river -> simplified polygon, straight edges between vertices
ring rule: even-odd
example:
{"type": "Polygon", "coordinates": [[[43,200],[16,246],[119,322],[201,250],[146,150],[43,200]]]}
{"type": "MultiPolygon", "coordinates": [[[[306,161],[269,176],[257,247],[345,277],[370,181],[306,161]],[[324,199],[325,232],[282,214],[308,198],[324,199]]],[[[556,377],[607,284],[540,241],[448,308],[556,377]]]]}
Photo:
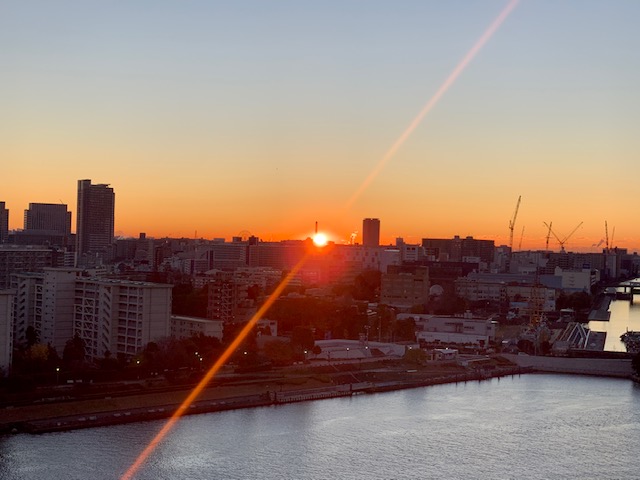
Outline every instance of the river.
{"type": "MultiPolygon", "coordinates": [[[[419,478],[548,479],[630,479],[639,477],[638,452],[640,448],[640,386],[627,380],[563,375],[531,374],[512,377],[302,403],[183,417],[138,473],[138,479],[415,479],[419,478]]],[[[19,435],[0,437],[0,479],[7,480],[117,479],[127,468],[164,422],[155,421],[42,435],[19,435]]]]}
{"type": "MultiPolygon", "coordinates": [[[[609,307],[610,317],[609,321],[591,321],[587,324],[590,330],[607,333],[604,349],[606,351],[610,351],[627,352],[624,343],[620,340],[620,336],[627,331],[640,331],[640,295],[634,295],[633,300],[633,304],[628,300],[612,299],[609,307]]],[[[635,279],[634,282],[640,282],[640,279],[635,279]]]]}

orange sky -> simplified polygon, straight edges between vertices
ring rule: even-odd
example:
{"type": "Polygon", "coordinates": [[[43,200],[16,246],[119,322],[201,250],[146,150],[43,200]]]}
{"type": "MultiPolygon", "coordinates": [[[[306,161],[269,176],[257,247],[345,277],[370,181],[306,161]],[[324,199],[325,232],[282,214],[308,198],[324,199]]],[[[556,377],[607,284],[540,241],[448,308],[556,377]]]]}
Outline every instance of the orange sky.
{"type": "Polygon", "coordinates": [[[315,221],[337,241],[347,241],[365,216],[381,218],[383,243],[392,243],[397,236],[416,243],[425,237],[475,236],[506,244],[517,197],[523,196],[513,242],[525,249],[544,247],[547,221],[562,239],[581,222],[585,222],[567,243],[567,249],[593,251],[604,235],[605,220],[616,245],[640,251],[640,230],[632,205],[637,177],[640,140],[634,127],[640,123],[640,61],[633,47],[640,5],[625,1],[613,9],[593,1],[578,8],[550,1],[520,2],[352,205],[349,199],[509,3],[498,0],[457,5],[408,2],[397,8],[384,4],[371,4],[366,11],[349,2],[309,6],[287,3],[272,9],[257,8],[251,16],[235,5],[211,4],[176,7],[168,3],[151,10],[134,5],[105,6],[85,5],[69,10],[44,3],[37,9],[17,5],[5,6],[0,25],[0,63],[0,88],[9,94],[0,115],[2,171],[0,197],[11,211],[10,227],[21,228],[23,212],[30,202],[64,202],[75,213],[77,179],[111,184],[116,193],[116,232],[123,235],[227,237],[246,230],[268,241],[311,235],[315,221]]]}

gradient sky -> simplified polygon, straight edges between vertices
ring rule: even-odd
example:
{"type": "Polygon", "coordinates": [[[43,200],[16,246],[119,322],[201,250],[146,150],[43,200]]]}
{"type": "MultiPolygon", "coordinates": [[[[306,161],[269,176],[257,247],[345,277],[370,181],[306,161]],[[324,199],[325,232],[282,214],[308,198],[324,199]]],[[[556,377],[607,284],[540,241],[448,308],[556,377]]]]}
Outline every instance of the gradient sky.
{"type": "Polygon", "coordinates": [[[365,217],[380,217],[384,243],[402,235],[410,243],[425,237],[475,236],[506,244],[517,197],[523,195],[513,245],[518,248],[523,225],[522,249],[543,247],[549,221],[561,239],[583,220],[584,224],[567,244],[568,249],[595,251],[607,221],[617,245],[640,251],[640,222],[636,202],[640,176],[640,59],[640,2],[633,0],[521,0],[516,8],[362,195],[346,209],[349,198],[509,1],[240,1],[146,1],[0,1],[0,7],[0,198],[11,211],[10,227],[21,228],[23,213],[29,202],[65,202],[75,214],[77,179],[111,184],[116,193],[116,232],[124,235],[228,237],[247,230],[265,240],[307,237],[316,221],[337,241],[347,240],[365,217]]]}

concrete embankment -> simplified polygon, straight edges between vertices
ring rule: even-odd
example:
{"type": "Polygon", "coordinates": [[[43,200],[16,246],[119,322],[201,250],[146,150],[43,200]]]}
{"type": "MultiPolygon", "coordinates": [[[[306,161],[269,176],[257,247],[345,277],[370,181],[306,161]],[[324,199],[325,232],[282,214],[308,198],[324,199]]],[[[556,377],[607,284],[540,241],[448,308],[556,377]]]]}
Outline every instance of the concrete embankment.
{"type": "MultiPolygon", "coordinates": [[[[250,408],[365,394],[369,394],[403,389],[416,388],[449,383],[486,380],[492,378],[529,373],[530,369],[516,367],[468,373],[453,374],[427,378],[417,378],[409,380],[378,382],[361,382],[335,385],[319,388],[312,388],[284,391],[268,391],[264,393],[213,400],[197,401],[187,407],[181,414],[185,415],[215,412],[234,409],[250,408]]],[[[116,412],[112,411],[27,421],[5,426],[5,432],[11,431],[33,433],[42,433],[114,425],[142,421],[156,420],[170,417],[178,410],[179,404],[152,407],[136,408],[116,412]]]]}
{"type": "Polygon", "coordinates": [[[617,359],[583,358],[553,357],[507,354],[502,354],[503,357],[523,368],[530,368],[539,372],[562,373],[630,378],[633,373],[631,359],[617,359]]]}

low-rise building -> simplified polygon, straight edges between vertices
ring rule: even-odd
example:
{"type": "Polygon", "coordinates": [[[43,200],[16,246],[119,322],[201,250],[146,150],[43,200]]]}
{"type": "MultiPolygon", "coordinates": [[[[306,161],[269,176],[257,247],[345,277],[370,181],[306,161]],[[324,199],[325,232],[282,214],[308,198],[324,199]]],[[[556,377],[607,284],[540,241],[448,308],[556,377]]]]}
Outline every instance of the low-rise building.
{"type": "Polygon", "coordinates": [[[198,335],[203,335],[216,338],[222,341],[223,333],[223,322],[219,320],[214,320],[198,317],[175,315],[171,315],[171,336],[177,339],[189,338],[198,335]]]}
{"type": "Polygon", "coordinates": [[[496,322],[485,318],[475,318],[468,312],[463,316],[442,316],[422,314],[399,314],[397,320],[413,318],[416,324],[416,340],[422,344],[432,344],[436,343],[447,344],[457,344],[476,345],[485,348],[490,342],[495,341],[496,329],[496,322]]]}

